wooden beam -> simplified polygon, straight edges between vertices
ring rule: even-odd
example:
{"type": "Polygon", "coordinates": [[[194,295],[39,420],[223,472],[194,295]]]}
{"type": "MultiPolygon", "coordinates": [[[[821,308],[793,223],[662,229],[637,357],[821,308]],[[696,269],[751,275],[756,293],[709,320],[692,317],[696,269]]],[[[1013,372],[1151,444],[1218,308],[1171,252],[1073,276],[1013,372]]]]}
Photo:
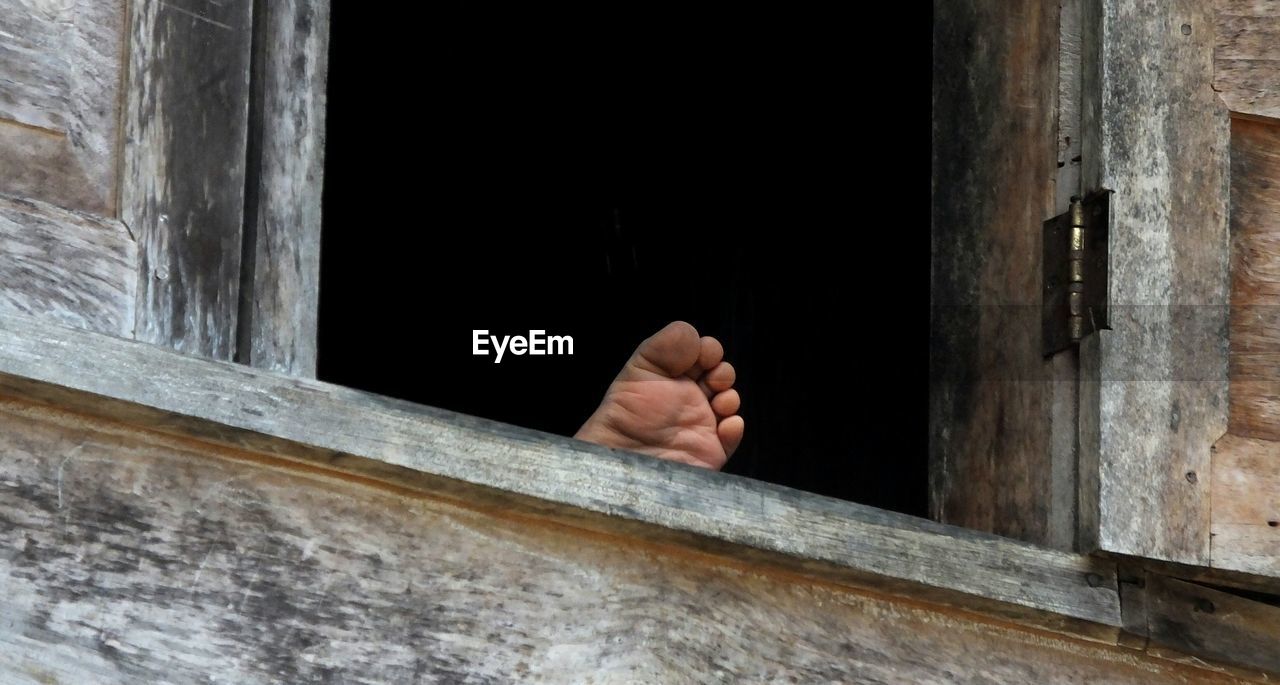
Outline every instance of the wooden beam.
{"type": "Polygon", "coordinates": [[[574,525],[646,539],[678,540],[704,550],[773,565],[806,575],[986,612],[1003,618],[1113,641],[1120,620],[1114,564],[730,475],[720,474],[330,385],[177,354],[162,349],[18,317],[0,317],[0,391],[165,432],[253,450],[463,501],[481,501],[574,525]]]}
{"type": "Polygon", "coordinates": [[[1117,555],[1105,555],[1121,564],[1120,577],[1126,576],[1125,566],[1131,569],[1141,569],[1143,573],[1158,575],[1201,584],[1224,588],[1234,591],[1242,591],[1246,594],[1268,595],[1280,597],[1280,578],[1263,574],[1205,566],[1195,566],[1146,558],[1117,555]]]}
{"type": "Polygon", "coordinates": [[[1224,660],[1274,673],[1280,673],[1280,651],[1277,647],[1277,638],[1280,634],[1280,608],[1219,590],[1175,579],[1152,575],[1148,577],[1147,598],[1147,614],[1152,642],[1204,658],[1224,660]]]}
{"type": "Polygon", "coordinates": [[[270,0],[256,6],[252,112],[250,116],[249,167],[244,239],[244,271],[240,294],[237,360],[257,367],[312,377],[316,369],[326,88],[329,28],[329,0],[270,0]]]}
{"type": "Polygon", "coordinates": [[[212,358],[231,359],[234,353],[243,225],[252,9],[252,0],[201,3],[161,0],[139,0],[130,6],[128,77],[124,122],[122,218],[140,242],[135,334],[137,339],[212,358]]]}
{"type": "Polygon", "coordinates": [[[1213,91],[1214,7],[1198,0],[1088,0],[1084,25],[1083,184],[1086,190],[1112,188],[1110,329],[1089,337],[1081,349],[1082,386],[1080,458],[1082,478],[1080,521],[1083,547],[1196,564],[1209,564],[1209,489],[1210,445],[1227,430],[1227,317],[1230,247],[1227,223],[1228,113],[1213,91]]]}
{"type": "Polygon", "coordinates": [[[1069,187],[1075,178],[1068,172],[1059,177],[1058,158],[1080,144],[1059,137],[1059,126],[1070,132],[1075,111],[1069,51],[1064,90],[1060,89],[1059,34],[1061,28],[1059,2],[975,2],[934,4],[932,255],[930,431],[930,511],[936,520],[1066,549],[1074,548],[1076,510],[1076,361],[1070,352],[1045,360],[1041,353],[1042,222],[1067,207],[1057,205],[1058,183],[1069,187]]]}
{"type": "MultiPolygon", "coordinates": [[[[792,574],[718,559],[693,550],[555,525],[470,501],[454,504],[409,490],[344,478],[335,473],[10,398],[0,398],[0,626],[0,674],[17,683],[542,681],[739,682],[998,682],[1219,683],[1244,682],[1226,670],[1187,666],[1139,651],[1030,630],[937,606],[805,579],[792,574]]],[[[813,533],[798,525],[787,532],[803,537],[813,533]]]]}

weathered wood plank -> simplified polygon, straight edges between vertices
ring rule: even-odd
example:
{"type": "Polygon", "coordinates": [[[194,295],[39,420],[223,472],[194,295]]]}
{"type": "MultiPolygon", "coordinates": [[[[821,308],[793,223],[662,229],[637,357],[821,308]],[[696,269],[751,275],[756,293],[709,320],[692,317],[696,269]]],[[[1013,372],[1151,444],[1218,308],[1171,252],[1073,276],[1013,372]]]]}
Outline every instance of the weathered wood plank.
{"type": "Polygon", "coordinates": [[[1080,182],[1082,144],[1081,129],[1081,71],[1083,66],[1082,39],[1083,4],[1085,0],[1060,0],[1058,42],[1058,114],[1057,118],[1058,168],[1056,187],[1055,214],[1067,211],[1072,197],[1082,193],[1080,182]]]}
{"type": "MultiPolygon", "coordinates": [[[[1280,578],[1252,573],[1205,566],[1197,566],[1144,558],[1107,555],[1125,566],[1141,568],[1147,573],[1228,589],[1232,591],[1238,590],[1250,593],[1280,597],[1280,578]]],[[[1125,573],[1124,567],[1119,571],[1122,577],[1125,573]]]]}
{"type": "Polygon", "coordinates": [[[37,315],[48,320],[124,337],[132,336],[136,277],[136,245],[123,225],[117,221],[104,220],[88,214],[64,210],[39,202],[0,197],[0,310],[37,315]]]}
{"type": "Polygon", "coordinates": [[[1247,115],[1280,118],[1280,6],[1267,0],[1217,0],[1217,8],[1214,88],[1232,111],[1247,115]]]}
{"type": "Polygon", "coordinates": [[[1230,431],[1239,435],[1275,440],[1280,439],[1280,335],[1280,242],[1280,188],[1275,184],[1280,175],[1280,125],[1233,118],[1231,125],[1231,173],[1232,301],[1230,320],[1230,431]]]}
{"type": "Polygon", "coordinates": [[[40,200],[62,207],[113,216],[116,208],[116,177],[119,124],[124,5],[121,0],[0,0],[0,170],[0,193],[40,200]]]}
{"type": "Polygon", "coordinates": [[[1049,627],[1081,620],[1093,625],[1071,629],[1112,640],[1119,619],[1113,564],[733,476],[721,474],[304,379],[287,377],[232,364],[214,362],[15,316],[0,317],[0,389],[93,414],[105,414],[150,427],[293,458],[301,456],[322,466],[466,500],[479,498],[475,484],[487,488],[497,505],[634,535],[686,534],[709,551],[756,549],[795,571],[966,606],[1049,627]]]}
{"type": "Polygon", "coordinates": [[[1273,673],[1280,673],[1280,608],[1193,583],[1151,575],[1147,587],[1147,608],[1152,642],[1187,653],[1249,666],[1273,673]]]}
{"type": "Polygon", "coordinates": [[[1095,434],[1081,433],[1081,470],[1099,474],[1081,494],[1081,536],[1087,548],[1201,564],[1209,563],[1209,484],[1201,475],[1209,473],[1210,445],[1227,430],[1227,309],[1230,291],[1230,244],[1226,212],[1228,114],[1212,89],[1215,15],[1212,4],[1188,0],[1102,0],[1086,3],[1085,39],[1083,184],[1086,189],[1113,188],[1110,262],[1111,326],[1082,348],[1082,426],[1095,434]]]}
{"type": "MultiPolygon", "coordinates": [[[[1049,476],[1050,487],[1047,493],[1050,514],[1049,535],[1043,543],[1059,549],[1078,550],[1080,472],[1079,467],[1080,384],[1079,355],[1075,353],[1058,353],[1051,361],[1052,376],[1051,397],[1049,476]]],[[[1058,40],[1059,68],[1057,114],[1058,170],[1055,187],[1055,202],[1051,215],[1056,216],[1069,210],[1072,197],[1081,195],[1081,152],[1083,143],[1080,129],[1081,125],[1083,50],[1083,0],[1062,0],[1060,4],[1058,40]]]]}
{"type": "Polygon", "coordinates": [[[1060,105],[1071,119],[1071,102],[1062,102],[1059,87],[1059,2],[992,2],[934,4],[934,21],[931,382],[930,409],[930,504],[932,516],[941,521],[1068,549],[1073,547],[1075,527],[1075,360],[1069,353],[1046,360],[1041,357],[1041,223],[1056,213],[1057,162],[1061,147],[1058,131],[1060,105]]]}
{"type": "Polygon", "coordinates": [[[1280,443],[1227,434],[1214,447],[1212,480],[1213,506],[1212,533],[1212,564],[1216,567],[1280,577],[1280,443]]]}
{"type": "Polygon", "coordinates": [[[171,347],[187,353],[229,360],[234,353],[243,224],[252,11],[252,0],[200,3],[190,1],[140,0],[131,6],[129,77],[124,120],[125,146],[121,216],[141,242],[135,333],[139,340],[171,347]]]}
{"type": "Polygon", "coordinates": [[[283,0],[261,4],[255,22],[254,92],[249,155],[250,161],[245,231],[245,277],[242,283],[237,360],[257,367],[312,377],[316,369],[325,106],[329,26],[329,0],[283,0]]]}
{"type": "Polygon", "coordinates": [[[439,681],[544,682],[1024,682],[1195,683],[1242,682],[1223,673],[1188,667],[1118,647],[1053,637],[927,606],[796,579],[616,537],[591,535],[291,468],[253,455],[0,399],[0,621],[0,668],[7,682],[435,682],[439,681]]]}

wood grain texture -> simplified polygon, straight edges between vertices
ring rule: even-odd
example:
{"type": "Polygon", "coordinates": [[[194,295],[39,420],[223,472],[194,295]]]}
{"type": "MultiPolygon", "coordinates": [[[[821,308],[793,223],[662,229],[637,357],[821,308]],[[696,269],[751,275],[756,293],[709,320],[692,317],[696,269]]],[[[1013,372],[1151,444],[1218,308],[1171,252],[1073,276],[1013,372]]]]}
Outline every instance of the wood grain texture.
{"type": "Polygon", "coordinates": [[[1280,35],[1280,6],[1269,3],[1218,0],[1215,88],[1233,111],[1231,126],[1231,173],[1232,291],[1230,325],[1230,432],[1216,444],[1213,459],[1212,565],[1280,577],[1280,443],[1269,442],[1280,438],[1280,309],[1280,190],[1274,186],[1280,171],[1280,122],[1268,118],[1280,117],[1280,52],[1275,44],[1280,35]]]}
{"type": "Polygon", "coordinates": [[[1243,591],[1243,594],[1255,594],[1280,596],[1280,578],[1277,577],[1206,566],[1195,566],[1144,558],[1109,555],[1107,557],[1116,559],[1122,566],[1119,574],[1124,575],[1124,566],[1139,568],[1148,573],[1226,589],[1233,591],[1243,591]]]}
{"type": "Polygon", "coordinates": [[[1193,583],[1154,575],[1149,578],[1147,589],[1147,609],[1152,641],[1188,653],[1250,666],[1272,673],[1280,674],[1280,608],[1193,583]]]}
{"type": "Polygon", "coordinates": [[[121,0],[0,0],[0,170],[0,193],[44,201],[65,208],[114,216],[116,208],[122,48],[125,5],[121,0]]]}
{"type": "Polygon", "coordinates": [[[258,367],[313,378],[316,369],[326,88],[329,27],[329,0],[282,0],[261,3],[255,21],[255,52],[249,157],[248,200],[246,207],[244,274],[240,296],[237,360],[258,367]]]}
{"type": "Polygon", "coordinates": [[[1097,480],[1082,480],[1081,538],[1087,548],[1200,564],[1209,563],[1209,465],[1211,444],[1227,430],[1227,338],[1230,244],[1227,220],[1229,130],[1227,112],[1212,89],[1215,14],[1212,4],[1187,0],[1104,0],[1086,4],[1085,35],[1083,184],[1086,189],[1113,188],[1110,268],[1111,330],[1098,333],[1096,341],[1082,347],[1082,427],[1094,434],[1081,432],[1081,471],[1098,473],[1097,480]]]}
{"type": "Polygon", "coordinates": [[[1080,184],[1082,141],[1081,130],[1081,71],[1083,67],[1082,39],[1083,0],[1061,0],[1059,13],[1058,50],[1058,111],[1057,115],[1058,167],[1056,187],[1055,214],[1068,211],[1072,196],[1082,195],[1080,184]]]}
{"type": "Polygon", "coordinates": [[[756,550],[797,572],[968,607],[1055,629],[1068,629],[1111,640],[1120,620],[1113,567],[1109,562],[1052,550],[739,477],[717,473],[303,379],[176,354],[159,348],[70,329],[17,316],[0,317],[0,390],[173,433],[274,454],[467,501],[488,495],[497,505],[611,530],[625,529],[632,536],[683,534],[707,550],[756,550]]]}
{"type": "Polygon", "coordinates": [[[124,337],[132,336],[137,262],[136,245],[122,224],[85,213],[68,211],[39,202],[0,197],[0,310],[36,315],[48,320],[124,337]]]}
{"type": "Polygon", "coordinates": [[[1059,2],[992,2],[934,4],[931,376],[930,411],[930,510],[937,520],[1066,549],[1073,548],[1075,527],[1076,362],[1070,353],[1045,360],[1041,355],[1041,223],[1056,213],[1057,162],[1061,150],[1057,123],[1062,105],[1059,84],[1059,2]]]}
{"type": "Polygon", "coordinates": [[[1280,184],[1280,125],[1233,118],[1231,125],[1231,173],[1232,301],[1230,321],[1230,431],[1238,435],[1280,440],[1280,333],[1280,184]]]}
{"type": "Polygon", "coordinates": [[[1280,577],[1280,443],[1231,435],[1226,435],[1214,446],[1213,475],[1212,564],[1216,567],[1280,577]]]}
{"type": "Polygon", "coordinates": [[[121,216],[141,242],[136,312],[136,338],[209,358],[230,359],[234,353],[243,224],[252,8],[252,0],[206,3],[189,0],[140,0],[131,6],[129,77],[125,111],[125,146],[121,216]]]}
{"type": "Polygon", "coordinates": [[[256,682],[839,682],[857,683],[988,682],[1214,683],[1241,680],[1112,646],[1048,636],[920,605],[717,563],[676,550],[526,522],[262,462],[251,455],[0,399],[0,586],[0,671],[13,683],[256,682]]]}
{"type": "Polygon", "coordinates": [[[1242,114],[1280,119],[1280,6],[1268,0],[1217,0],[1214,88],[1231,110],[1242,114]]]}

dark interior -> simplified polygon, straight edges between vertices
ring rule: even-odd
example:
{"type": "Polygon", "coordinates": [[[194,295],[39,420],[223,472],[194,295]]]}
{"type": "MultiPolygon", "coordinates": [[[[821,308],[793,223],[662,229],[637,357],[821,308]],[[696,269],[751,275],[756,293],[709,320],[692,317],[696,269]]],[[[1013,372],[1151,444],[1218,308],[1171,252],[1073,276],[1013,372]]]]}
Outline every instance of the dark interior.
{"type": "Polygon", "coordinates": [[[385,20],[339,0],[333,6],[322,262],[319,375],[324,380],[559,434],[572,434],[593,409],[636,343],[671,320],[682,319],[721,339],[738,372],[747,436],[725,471],[911,514],[926,515],[929,276],[927,122],[912,129],[895,118],[876,130],[859,123],[869,104],[844,77],[845,42],[799,39],[773,50],[763,38],[744,51],[719,42],[622,40],[602,34],[563,40],[466,30],[414,42],[386,35],[385,20]],[[477,357],[470,354],[473,328],[511,335],[538,329],[575,338],[572,357],[477,357]],[[423,106],[398,108],[369,70],[393,63],[416,83],[423,106]],[[921,143],[909,152],[898,142],[909,136],[921,143]],[[875,168],[877,188],[859,179],[875,168]]]}

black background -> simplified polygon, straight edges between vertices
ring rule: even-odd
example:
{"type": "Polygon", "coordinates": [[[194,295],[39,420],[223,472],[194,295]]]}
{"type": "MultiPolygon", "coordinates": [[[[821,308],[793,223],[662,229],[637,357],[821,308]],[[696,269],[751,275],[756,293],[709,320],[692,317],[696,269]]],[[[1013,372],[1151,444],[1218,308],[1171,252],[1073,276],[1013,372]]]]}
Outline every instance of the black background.
{"type": "Polygon", "coordinates": [[[678,318],[721,340],[738,371],[747,436],[726,471],[908,513],[926,514],[929,279],[928,35],[918,17],[657,16],[607,17],[579,29],[586,17],[425,18],[399,23],[346,0],[334,0],[332,18],[318,374],[325,380],[560,434],[574,433],[638,341],[678,318]],[[575,337],[573,357],[472,357],[472,329],[513,336],[535,328],[575,337]]]}

